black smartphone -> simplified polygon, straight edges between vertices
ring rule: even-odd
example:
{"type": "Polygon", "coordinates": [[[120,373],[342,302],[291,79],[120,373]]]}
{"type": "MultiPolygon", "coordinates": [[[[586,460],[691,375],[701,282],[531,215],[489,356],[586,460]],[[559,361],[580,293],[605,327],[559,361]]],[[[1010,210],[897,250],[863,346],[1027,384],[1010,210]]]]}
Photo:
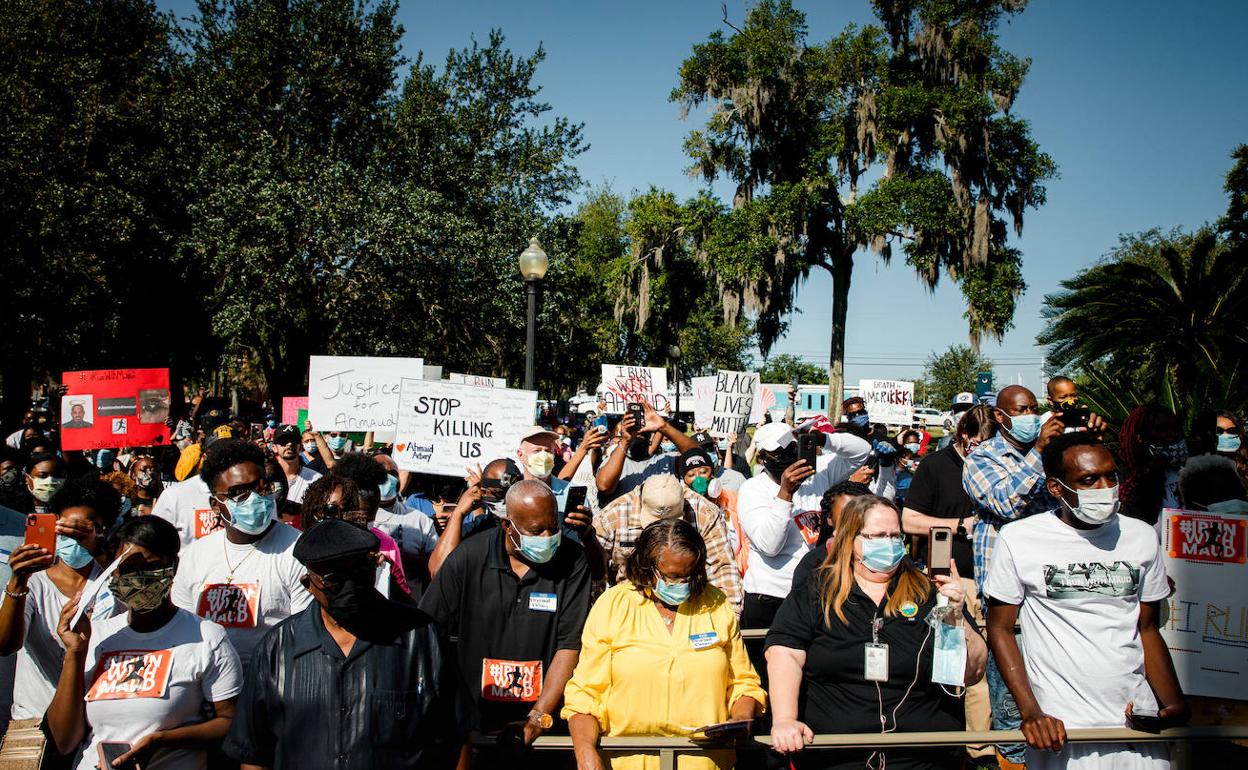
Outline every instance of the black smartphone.
{"type": "Polygon", "coordinates": [[[1130,728],[1143,732],[1151,733],[1155,734],[1160,733],[1165,725],[1163,721],[1159,716],[1151,715],[1137,715],[1133,713],[1127,715],[1127,723],[1130,728]]]}
{"type": "Polygon", "coordinates": [[[635,402],[629,402],[626,408],[628,414],[633,415],[634,431],[638,431],[642,429],[645,421],[643,408],[641,403],[635,402]]]}
{"type": "Polygon", "coordinates": [[[818,453],[818,449],[823,446],[825,442],[823,433],[816,431],[811,431],[802,434],[798,437],[799,445],[799,459],[806,461],[807,465],[812,469],[816,469],[816,460],[818,453]]]}
{"type": "MultiPolygon", "coordinates": [[[[98,752],[101,768],[113,768],[113,762],[131,750],[131,744],[118,742],[101,742],[98,746],[98,752]]],[[[117,767],[125,768],[128,770],[139,770],[139,765],[133,760],[117,767]]]]}
{"type": "Polygon", "coordinates": [[[1062,422],[1067,428],[1086,428],[1090,417],[1090,408],[1086,406],[1073,406],[1065,409],[1058,415],[1062,422]]]}
{"type": "Polygon", "coordinates": [[[572,486],[568,490],[563,513],[566,516],[585,504],[587,492],[587,486],[572,486]]]}
{"type": "Polygon", "coordinates": [[[932,527],[929,532],[928,571],[930,576],[951,575],[952,549],[952,529],[948,527],[932,527]]]}

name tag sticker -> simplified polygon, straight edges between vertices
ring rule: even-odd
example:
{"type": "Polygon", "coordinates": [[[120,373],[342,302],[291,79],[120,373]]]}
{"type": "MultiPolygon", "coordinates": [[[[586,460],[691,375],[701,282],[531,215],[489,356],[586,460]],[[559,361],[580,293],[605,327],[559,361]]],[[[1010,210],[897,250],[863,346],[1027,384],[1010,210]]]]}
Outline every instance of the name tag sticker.
{"type": "Polygon", "coordinates": [[[693,649],[698,650],[705,649],[716,645],[718,641],[718,637],[715,631],[703,632],[705,633],[692,634],[689,638],[693,649]]]}
{"type": "Polygon", "coordinates": [[[531,611],[556,612],[557,608],[557,595],[552,593],[531,593],[529,599],[529,608],[531,611]]]}
{"type": "Polygon", "coordinates": [[[889,677],[888,644],[867,643],[864,649],[864,677],[866,681],[887,682],[889,677]]]}

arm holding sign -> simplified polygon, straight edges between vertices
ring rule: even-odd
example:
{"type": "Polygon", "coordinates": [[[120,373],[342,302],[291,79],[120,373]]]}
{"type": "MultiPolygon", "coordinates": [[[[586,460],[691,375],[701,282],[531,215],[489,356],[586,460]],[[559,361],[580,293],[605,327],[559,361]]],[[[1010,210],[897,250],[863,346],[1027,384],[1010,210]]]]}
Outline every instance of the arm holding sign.
{"type": "Polygon", "coordinates": [[[327,469],[332,470],[336,463],[334,456],[321,432],[314,429],[309,419],[305,421],[305,430],[313,433],[317,446],[319,454],[327,469]]]}
{"type": "MultiPolygon", "coordinates": [[[[1182,692],[1167,644],[1161,635],[1157,620],[1159,616],[1160,601],[1142,601],[1139,608],[1138,627],[1144,654],[1145,676],[1148,684],[1156,695],[1159,707],[1157,715],[1161,722],[1160,727],[1168,727],[1187,723],[1189,710],[1182,692]]],[[[1129,705],[1128,715],[1130,723],[1131,714],[1129,705]]]]}

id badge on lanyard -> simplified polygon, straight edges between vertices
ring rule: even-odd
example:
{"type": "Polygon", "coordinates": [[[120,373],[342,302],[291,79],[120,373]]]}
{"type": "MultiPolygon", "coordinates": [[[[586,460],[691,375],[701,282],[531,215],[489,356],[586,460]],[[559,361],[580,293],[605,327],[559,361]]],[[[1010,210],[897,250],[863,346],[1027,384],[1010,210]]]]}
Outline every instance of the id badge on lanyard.
{"type": "Polygon", "coordinates": [[[879,642],[879,633],[883,625],[883,617],[874,617],[872,621],[872,642],[864,645],[864,680],[875,682],[887,682],[889,678],[889,649],[887,644],[879,642]]]}

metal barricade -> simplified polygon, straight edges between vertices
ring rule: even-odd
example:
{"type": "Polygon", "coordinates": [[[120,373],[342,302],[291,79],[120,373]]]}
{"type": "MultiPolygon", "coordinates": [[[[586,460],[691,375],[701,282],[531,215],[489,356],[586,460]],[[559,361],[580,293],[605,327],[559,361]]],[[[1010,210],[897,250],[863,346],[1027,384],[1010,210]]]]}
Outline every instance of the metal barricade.
{"type": "MultiPolygon", "coordinates": [[[[805,751],[827,749],[943,746],[958,746],[968,744],[996,744],[1025,742],[1020,730],[1002,731],[952,731],[873,734],[869,733],[816,735],[805,751]]],[[[1248,739],[1248,726],[1219,726],[1215,727],[1185,727],[1171,728],[1155,734],[1123,728],[1073,729],[1067,731],[1067,741],[1071,743],[1180,742],[1248,739]]],[[[659,755],[661,770],[675,770],[678,755],[715,749],[756,750],[768,747],[771,742],[769,736],[759,736],[743,746],[732,746],[688,738],[668,737],[601,737],[598,748],[606,751],[653,752],[659,755]]],[[[569,736],[543,736],[533,744],[533,749],[544,751],[569,751],[574,746],[569,736]]],[[[495,738],[478,735],[473,741],[483,745],[493,745],[495,738]]]]}

